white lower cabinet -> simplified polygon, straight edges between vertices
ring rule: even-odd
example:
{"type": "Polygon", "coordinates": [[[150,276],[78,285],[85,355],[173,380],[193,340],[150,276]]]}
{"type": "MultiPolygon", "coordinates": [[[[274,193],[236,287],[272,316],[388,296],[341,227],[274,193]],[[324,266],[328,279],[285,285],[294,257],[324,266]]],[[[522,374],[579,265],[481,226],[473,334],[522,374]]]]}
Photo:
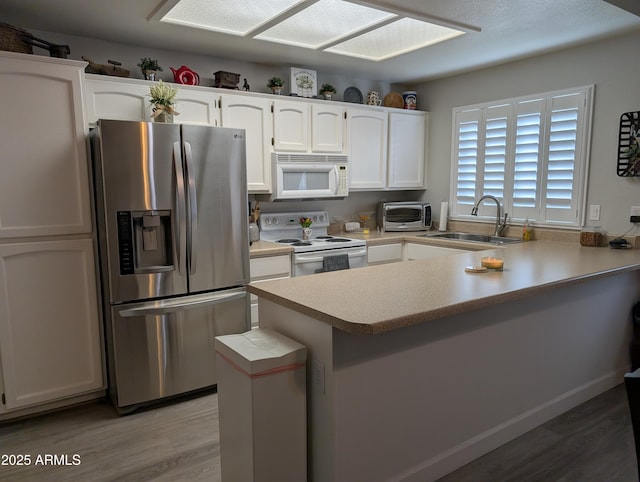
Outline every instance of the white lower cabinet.
{"type": "Polygon", "coordinates": [[[403,261],[403,254],[402,243],[395,243],[391,244],[368,246],[368,266],[397,262],[403,261]]]}
{"type": "Polygon", "coordinates": [[[460,254],[466,251],[460,249],[450,248],[414,243],[405,243],[405,260],[409,261],[428,258],[460,254]]]}
{"type": "MultiPolygon", "coordinates": [[[[291,260],[290,255],[277,255],[250,259],[250,275],[251,283],[257,283],[264,281],[291,277],[291,260]]],[[[258,297],[251,295],[251,327],[255,329],[258,325],[258,297]]]]}
{"type": "Polygon", "coordinates": [[[0,358],[3,402],[0,406],[0,413],[26,408],[98,391],[104,389],[101,334],[96,285],[93,246],[92,239],[76,239],[0,244],[0,358]]]}

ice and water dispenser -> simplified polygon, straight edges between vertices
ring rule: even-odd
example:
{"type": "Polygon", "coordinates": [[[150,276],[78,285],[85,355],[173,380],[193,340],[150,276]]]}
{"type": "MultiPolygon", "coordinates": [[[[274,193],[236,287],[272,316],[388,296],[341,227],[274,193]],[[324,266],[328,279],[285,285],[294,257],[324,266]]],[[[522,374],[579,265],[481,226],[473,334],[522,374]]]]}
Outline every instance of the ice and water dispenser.
{"type": "Polygon", "coordinates": [[[119,257],[120,261],[120,274],[150,273],[168,271],[174,269],[171,223],[171,210],[152,210],[148,211],[117,211],[119,257]]]}

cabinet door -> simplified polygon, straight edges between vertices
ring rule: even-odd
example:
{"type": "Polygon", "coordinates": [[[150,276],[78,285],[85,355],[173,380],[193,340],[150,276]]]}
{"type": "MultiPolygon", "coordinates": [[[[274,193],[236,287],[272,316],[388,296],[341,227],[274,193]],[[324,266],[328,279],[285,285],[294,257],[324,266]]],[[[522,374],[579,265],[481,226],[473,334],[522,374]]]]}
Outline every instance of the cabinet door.
{"type": "Polygon", "coordinates": [[[311,107],[312,144],[311,148],[313,152],[329,152],[342,153],[344,149],[345,111],[343,107],[334,105],[327,103],[313,103],[311,107]]]}
{"type": "Polygon", "coordinates": [[[150,119],[149,86],[140,82],[135,83],[104,79],[95,79],[87,76],[86,84],[86,102],[89,122],[94,123],[101,119],[108,119],[138,121],[144,121],[150,119]]]}
{"type": "MultiPolygon", "coordinates": [[[[279,255],[260,258],[252,258],[250,261],[250,271],[251,283],[258,283],[262,281],[285,278],[291,277],[291,260],[289,255],[279,255]]],[[[251,328],[257,328],[259,319],[258,306],[258,297],[252,294],[250,298],[251,300],[251,328]]]]}
{"type": "Polygon", "coordinates": [[[83,109],[82,86],[84,63],[22,54],[0,53],[0,83],[5,93],[2,97],[2,108],[5,115],[0,117],[0,143],[2,150],[0,161],[0,238],[91,233],[88,166],[86,142],[87,130],[83,109]]]}
{"type": "Polygon", "coordinates": [[[246,152],[248,187],[248,192],[263,193],[271,193],[271,157],[273,133],[273,116],[271,111],[272,101],[268,99],[229,94],[220,95],[221,122],[223,127],[229,127],[246,129],[246,152]]]}
{"type": "Polygon", "coordinates": [[[406,112],[389,112],[389,121],[388,187],[401,189],[424,188],[425,156],[425,150],[427,131],[427,117],[425,113],[406,112]]]}
{"type": "Polygon", "coordinates": [[[26,243],[0,244],[0,354],[7,411],[103,389],[102,351],[95,277],[92,239],[26,243]]]}
{"type": "Polygon", "coordinates": [[[385,189],[386,185],[387,157],[387,114],[384,110],[348,108],[347,113],[348,150],[350,154],[350,189],[371,190],[385,189]]]}
{"type": "Polygon", "coordinates": [[[368,265],[386,264],[387,263],[399,262],[403,260],[402,251],[402,243],[393,243],[395,244],[377,245],[368,247],[368,265]]]}
{"type": "Polygon", "coordinates": [[[305,102],[287,101],[276,100],[274,103],[274,149],[277,151],[283,151],[306,152],[309,150],[309,130],[310,104],[305,102]]]}
{"type": "Polygon", "coordinates": [[[405,255],[407,261],[452,255],[460,254],[466,251],[466,250],[419,244],[415,243],[407,243],[405,247],[405,255]]]}
{"type": "MultiPolygon", "coordinates": [[[[99,119],[111,119],[141,121],[149,121],[152,112],[149,100],[149,89],[153,82],[138,80],[119,80],[99,79],[88,77],[86,81],[86,100],[89,122],[94,124],[99,119]]],[[[183,123],[216,126],[220,124],[219,113],[215,105],[215,94],[200,90],[196,87],[179,86],[179,90],[176,98],[176,109],[180,114],[174,117],[175,123],[183,123]]]]}

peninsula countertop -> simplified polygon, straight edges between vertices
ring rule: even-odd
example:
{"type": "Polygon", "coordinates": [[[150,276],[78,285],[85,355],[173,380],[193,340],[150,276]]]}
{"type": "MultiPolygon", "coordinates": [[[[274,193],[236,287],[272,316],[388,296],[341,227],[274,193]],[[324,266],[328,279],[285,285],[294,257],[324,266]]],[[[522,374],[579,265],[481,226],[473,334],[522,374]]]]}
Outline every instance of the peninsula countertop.
{"type": "Polygon", "coordinates": [[[358,269],[338,271],[303,277],[268,281],[248,286],[248,292],[314,318],[346,332],[356,334],[377,334],[460,313],[472,311],[487,306],[521,298],[546,290],[620,272],[640,269],[640,251],[635,249],[619,250],[607,248],[582,247],[575,243],[547,241],[535,241],[429,259],[388,264],[358,269]],[[480,257],[498,254],[504,258],[504,271],[490,271],[482,273],[466,273],[464,267],[480,265],[480,257]]]}

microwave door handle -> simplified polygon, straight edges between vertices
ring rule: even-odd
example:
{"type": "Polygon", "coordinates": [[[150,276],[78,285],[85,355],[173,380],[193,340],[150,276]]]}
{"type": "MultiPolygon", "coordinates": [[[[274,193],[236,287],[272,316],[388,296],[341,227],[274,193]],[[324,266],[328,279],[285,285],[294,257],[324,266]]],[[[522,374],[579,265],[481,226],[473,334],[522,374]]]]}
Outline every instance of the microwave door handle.
{"type": "Polygon", "coordinates": [[[176,210],[175,208],[176,223],[174,236],[177,241],[177,258],[178,272],[183,275],[185,274],[184,268],[186,257],[186,218],[184,174],[182,164],[182,157],[179,142],[174,142],[173,147],[173,164],[176,181],[176,210]]]}
{"type": "Polygon", "coordinates": [[[192,152],[190,143],[185,141],[184,145],[186,173],[188,183],[189,213],[188,224],[190,233],[189,236],[188,263],[190,275],[194,275],[196,271],[198,240],[197,226],[198,222],[196,185],[194,177],[193,160],[192,152]]]}
{"type": "Polygon", "coordinates": [[[242,290],[231,293],[226,293],[210,295],[196,300],[190,300],[184,301],[180,299],[175,299],[148,303],[142,306],[126,309],[119,312],[120,317],[133,317],[162,315],[179,311],[213,305],[241,299],[247,296],[246,291],[242,290]]]}

